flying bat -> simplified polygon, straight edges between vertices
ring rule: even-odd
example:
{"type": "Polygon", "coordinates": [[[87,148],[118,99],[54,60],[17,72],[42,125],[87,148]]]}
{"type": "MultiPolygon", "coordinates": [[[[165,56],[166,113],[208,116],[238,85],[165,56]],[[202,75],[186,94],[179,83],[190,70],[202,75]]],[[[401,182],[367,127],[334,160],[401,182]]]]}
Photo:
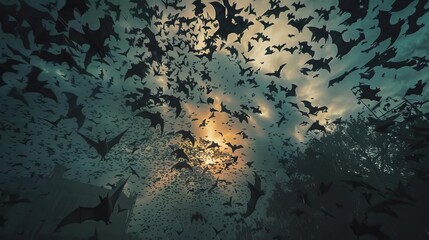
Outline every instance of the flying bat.
{"type": "Polygon", "coordinates": [[[105,45],[105,41],[112,35],[118,38],[117,34],[115,34],[114,29],[114,21],[110,15],[105,15],[105,18],[99,19],[100,23],[100,27],[96,30],[91,30],[88,25],[82,26],[83,33],[80,32],[72,28],[69,31],[69,39],[76,43],[80,45],[87,44],[89,45],[89,49],[86,53],[84,60],[84,65],[86,69],[94,55],[98,55],[102,60],[107,54],[108,49],[105,45]]]}
{"type": "Polygon", "coordinates": [[[135,75],[141,78],[142,81],[149,73],[149,69],[150,69],[148,64],[142,61],[139,61],[141,62],[131,64],[131,68],[127,70],[126,74],[125,72],[124,80],[125,80],[135,75]]]}
{"type": "Polygon", "coordinates": [[[329,81],[328,86],[328,88],[334,86],[334,84],[342,82],[345,78],[355,71],[359,69],[356,67],[355,67],[350,70],[345,72],[339,76],[329,81]]]}
{"type": "Polygon", "coordinates": [[[315,42],[319,42],[322,39],[324,39],[326,44],[326,42],[329,37],[329,33],[327,30],[326,25],[322,25],[324,26],[320,28],[316,27],[310,26],[308,28],[312,34],[311,41],[315,42]]]}
{"type": "Polygon", "coordinates": [[[251,193],[250,199],[247,204],[247,208],[245,213],[241,215],[245,218],[251,215],[254,211],[255,210],[258,199],[265,194],[263,190],[261,188],[261,180],[258,174],[256,172],[254,173],[255,177],[255,183],[253,184],[252,185],[249,181],[248,183],[248,187],[251,193]]]}
{"type": "Polygon", "coordinates": [[[127,181],[126,179],[113,193],[109,198],[109,193],[103,198],[99,196],[100,203],[94,207],[79,207],[75,209],[63,218],[56,227],[55,230],[56,231],[65,226],[74,223],[81,223],[85,221],[91,220],[96,221],[103,221],[107,225],[111,223],[110,218],[116,204],[116,203],[120,196],[127,181]]]}
{"type": "Polygon", "coordinates": [[[235,145],[237,144],[232,145],[232,144],[228,142],[228,143],[225,144],[230,147],[233,153],[236,152],[234,151],[242,148],[244,147],[241,145],[235,145]]]}
{"type": "Polygon", "coordinates": [[[128,129],[127,129],[121,133],[109,141],[108,142],[106,137],[104,140],[93,141],[92,139],[91,139],[78,132],[78,133],[89,145],[95,149],[100,156],[101,154],[101,160],[105,160],[105,157],[107,154],[113,147],[114,146],[119,143],[119,142],[128,129]]]}
{"type": "Polygon", "coordinates": [[[286,67],[286,63],[285,63],[281,65],[280,65],[278,69],[271,73],[267,73],[264,75],[270,76],[274,76],[278,78],[280,78],[280,73],[284,67],[285,65],[286,67]]]}
{"type": "Polygon", "coordinates": [[[187,163],[187,161],[182,161],[180,162],[179,162],[175,164],[171,167],[171,171],[173,171],[175,169],[179,171],[181,171],[183,168],[188,169],[191,171],[193,171],[193,170],[192,166],[187,163]]]}
{"type": "Polygon", "coordinates": [[[180,130],[175,133],[183,135],[182,136],[182,138],[183,140],[188,139],[191,141],[193,146],[194,146],[195,142],[195,138],[192,136],[192,132],[190,130],[186,131],[184,130],[180,130]]]}
{"type": "Polygon", "coordinates": [[[265,16],[269,18],[269,17],[273,15],[276,17],[274,18],[279,18],[279,15],[283,12],[285,12],[289,10],[289,8],[285,5],[286,6],[281,6],[278,4],[273,8],[269,9],[261,16],[265,16]]]}
{"type": "Polygon", "coordinates": [[[33,66],[31,72],[27,75],[28,81],[26,87],[21,91],[24,93],[28,93],[32,92],[41,94],[45,97],[49,98],[57,102],[57,98],[55,94],[52,89],[45,87],[48,84],[47,81],[40,81],[38,78],[41,73],[42,73],[42,69],[33,66]]]}
{"type": "Polygon", "coordinates": [[[160,125],[161,131],[161,135],[163,134],[164,126],[164,120],[161,116],[161,112],[153,113],[147,111],[143,111],[139,113],[134,116],[139,116],[143,118],[149,119],[151,123],[151,125],[149,126],[156,128],[157,125],[160,125]]]}
{"type": "Polygon", "coordinates": [[[191,215],[191,223],[193,223],[195,221],[200,221],[204,223],[208,222],[207,221],[205,217],[203,217],[201,213],[197,212],[191,215]]]}
{"type": "Polygon", "coordinates": [[[182,111],[181,101],[179,97],[176,97],[172,95],[162,95],[161,98],[168,102],[168,106],[175,109],[176,119],[179,116],[182,111]]]}
{"type": "Polygon", "coordinates": [[[77,97],[75,94],[68,92],[63,92],[64,95],[66,95],[68,104],[68,110],[66,116],[64,117],[68,119],[73,118],[75,118],[79,129],[81,128],[86,118],[82,111],[83,107],[83,104],[77,104],[77,97]]]}

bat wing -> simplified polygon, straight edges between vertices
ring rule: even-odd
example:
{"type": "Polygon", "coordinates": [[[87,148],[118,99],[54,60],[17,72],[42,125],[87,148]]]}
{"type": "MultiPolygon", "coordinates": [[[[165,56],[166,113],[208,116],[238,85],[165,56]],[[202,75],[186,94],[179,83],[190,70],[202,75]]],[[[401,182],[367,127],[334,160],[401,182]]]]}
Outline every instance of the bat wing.
{"type": "Polygon", "coordinates": [[[308,108],[309,111],[312,111],[313,108],[314,110],[314,108],[310,102],[306,100],[303,100],[302,102],[306,108],[308,108]]]}
{"type": "Polygon", "coordinates": [[[99,143],[94,141],[88,137],[87,137],[84,135],[78,132],[77,132],[89,145],[97,150],[98,150],[99,146],[98,147],[99,143]]]}
{"type": "Polygon", "coordinates": [[[190,169],[188,170],[193,171],[192,165],[191,167],[186,161],[181,161],[183,162],[179,162],[172,166],[171,170],[176,169],[180,171],[180,170],[184,168],[186,169],[190,169]]]}
{"type": "Polygon", "coordinates": [[[77,208],[71,212],[60,221],[55,230],[56,231],[62,227],[69,224],[76,223],[81,223],[88,220],[98,220],[98,217],[97,212],[95,207],[79,207],[77,208]]]}
{"type": "Polygon", "coordinates": [[[140,63],[132,64],[131,63],[131,68],[127,70],[127,71],[125,74],[124,80],[128,79],[128,78],[133,76],[136,75],[142,79],[146,77],[148,75],[149,71],[149,66],[144,62],[138,62],[140,63]]]}
{"type": "Polygon", "coordinates": [[[127,183],[128,179],[128,177],[122,184],[117,187],[117,188],[113,193],[109,199],[111,207],[111,211],[113,212],[113,211],[118,199],[119,199],[120,195],[122,192],[126,183],[127,183]]]}
{"type": "Polygon", "coordinates": [[[258,174],[256,172],[254,173],[255,177],[255,184],[250,184],[252,183],[248,182],[248,188],[249,188],[251,192],[251,196],[250,199],[247,204],[247,208],[245,213],[241,215],[245,218],[251,215],[254,211],[255,210],[258,199],[264,194],[262,190],[261,189],[261,180],[258,174]]]}
{"type": "Polygon", "coordinates": [[[221,25],[225,21],[226,17],[225,7],[220,3],[218,2],[210,2],[210,3],[213,7],[215,10],[216,15],[216,19],[219,23],[221,25]]]}
{"type": "Polygon", "coordinates": [[[26,92],[34,92],[42,94],[43,96],[51,99],[57,102],[57,98],[54,92],[50,89],[45,87],[47,83],[47,81],[42,81],[38,80],[38,77],[42,71],[41,69],[33,66],[32,70],[28,75],[28,80],[27,85],[23,90],[24,94],[26,92]]]}
{"type": "Polygon", "coordinates": [[[127,128],[126,130],[121,133],[114,138],[108,142],[108,150],[109,150],[120,141],[122,137],[128,130],[127,128]]]}

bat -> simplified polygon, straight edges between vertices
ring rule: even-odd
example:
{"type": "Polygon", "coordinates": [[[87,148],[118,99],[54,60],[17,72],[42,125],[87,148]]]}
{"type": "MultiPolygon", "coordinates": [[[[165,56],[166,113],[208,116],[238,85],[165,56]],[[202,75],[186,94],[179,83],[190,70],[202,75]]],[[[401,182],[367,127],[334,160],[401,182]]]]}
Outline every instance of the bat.
{"type": "Polygon", "coordinates": [[[64,95],[66,95],[68,104],[68,110],[66,116],[64,117],[68,119],[73,118],[75,118],[79,129],[81,128],[86,118],[82,111],[83,107],[83,104],[77,104],[77,97],[75,94],[68,92],[63,92],[64,95]]]}
{"type": "Polygon", "coordinates": [[[194,146],[195,142],[195,138],[192,136],[192,132],[190,130],[186,131],[184,130],[180,130],[176,132],[176,134],[180,134],[182,135],[182,139],[185,140],[187,139],[191,141],[193,146],[194,146]]]}
{"type": "Polygon", "coordinates": [[[61,228],[67,225],[75,223],[81,223],[89,220],[98,221],[103,221],[106,225],[111,224],[110,218],[115,206],[117,201],[119,198],[128,179],[126,179],[113,193],[109,198],[109,193],[104,197],[99,196],[99,200],[100,200],[99,204],[94,207],[80,207],[80,206],[72,211],[61,220],[56,227],[54,231],[58,231],[61,228]]]}
{"type": "Polygon", "coordinates": [[[88,25],[82,26],[83,33],[80,32],[74,29],[73,28],[69,30],[69,39],[76,43],[80,45],[87,44],[90,46],[85,56],[84,65],[86,69],[94,55],[98,55],[102,59],[107,55],[107,49],[105,45],[105,41],[113,34],[118,40],[118,35],[114,31],[114,22],[110,15],[106,15],[103,19],[99,19],[100,23],[100,27],[96,30],[91,30],[88,25]]]}
{"type": "Polygon", "coordinates": [[[273,72],[269,73],[267,73],[264,75],[270,76],[274,76],[278,78],[280,78],[280,74],[281,70],[285,67],[283,66],[286,66],[286,63],[285,63],[281,65],[280,65],[278,69],[273,72]]]}
{"type": "Polygon", "coordinates": [[[225,144],[230,147],[233,153],[236,152],[234,151],[242,148],[244,147],[241,145],[235,145],[237,144],[232,145],[232,144],[228,142],[228,143],[225,144]]]}
{"type": "Polygon", "coordinates": [[[204,223],[208,222],[207,221],[205,217],[203,217],[201,213],[197,212],[191,215],[191,223],[193,223],[195,221],[200,221],[204,223]]]}
{"type": "Polygon", "coordinates": [[[268,17],[268,18],[273,15],[276,17],[274,18],[279,18],[280,13],[288,11],[289,9],[286,5],[284,6],[276,5],[275,7],[267,10],[263,15],[264,16],[268,17]]]}
{"type": "Polygon", "coordinates": [[[255,210],[258,199],[265,194],[263,190],[261,188],[261,180],[258,174],[256,172],[254,173],[255,177],[255,183],[253,184],[249,182],[248,183],[248,187],[251,193],[250,199],[249,200],[247,204],[247,208],[245,213],[243,214],[242,215],[243,218],[246,218],[251,215],[254,211],[255,210]]]}
{"type": "Polygon", "coordinates": [[[151,124],[150,126],[156,128],[157,125],[160,125],[161,133],[162,136],[164,129],[164,120],[161,116],[161,112],[153,113],[147,111],[143,111],[135,115],[143,118],[148,119],[150,120],[151,124]]]}
{"type": "Polygon", "coordinates": [[[424,87],[427,85],[427,82],[422,83],[422,80],[420,80],[415,84],[416,85],[412,88],[407,89],[405,96],[414,95],[419,95],[421,96],[423,92],[424,87]]]}
{"type": "Polygon", "coordinates": [[[292,3],[292,5],[295,9],[295,11],[297,11],[302,8],[306,7],[306,5],[302,3],[299,1],[300,2],[296,2],[292,3]]]}
{"type": "Polygon", "coordinates": [[[189,160],[189,158],[182,148],[180,148],[175,150],[171,153],[171,157],[173,154],[177,159],[182,158],[187,160],[188,162],[189,160]]]}
{"type": "Polygon", "coordinates": [[[42,73],[42,69],[33,66],[31,72],[27,75],[28,81],[26,87],[21,91],[24,93],[28,93],[32,92],[42,94],[42,96],[49,98],[57,102],[57,98],[55,94],[52,89],[45,87],[48,84],[47,81],[40,81],[38,78],[41,73],[42,73]]]}
{"type": "Polygon", "coordinates": [[[142,81],[149,73],[149,65],[142,61],[134,64],[131,64],[131,68],[127,70],[126,74],[125,72],[124,80],[125,80],[135,75],[141,78],[142,81]]]}
{"type": "Polygon", "coordinates": [[[309,26],[308,28],[312,34],[311,41],[319,43],[318,42],[322,39],[324,39],[326,44],[326,42],[329,37],[329,33],[326,28],[326,25],[322,25],[324,26],[320,28],[309,26]]]}
{"type": "Polygon", "coordinates": [[[349,41],[345,41],[342,35],[344,33],[337,31],[333,30],[328,32],[332,40],[332,42],[337,48],[337,52],[336,57],[340,59],[347,54],[356,46],[365,40],[365,36],[363,32],[360,32],[359,37],[355,39],[350,39],[349,41]]]}
{"type": "Polygon", "coordinates": [[[163,99],[168,102],[168,106],[172,108],[175,108],[176,118],[179,116],[182,111],[181,101],[179,97],[176,97],[172,95],[163,95],[159,98],[163,98],[163,99]]]}
{"type": "Polygon", "coordinates": [[[308,60],[305,64],[313,65],[311,71],[317,71],[321,69],[327,70],[329,73],[331,70],[329,64],[329,63],[333,58],[331,57],[326,59],[324,58],[316,59],[312,59],[308,60]]]}
{"type": "Polygon", "coordinates": [[[301,33],[304,27],[315,18],[311,16],[307,18],[291,19],[288,23],[289,25],[294,27],[301,33]]]}
{"type": "Polygon", "coordinates": [[[318,130],[322,132],[326,133],[326,130],[324,126],[320,125],[319,120],[315,120],[317,121],[315,122],[311,125],[307,131],[307,132],[311,131],[318,130]]]}
{"type": "Polygon", "coordinates": [[[345,78],[355,71],[359,69],[356,67],[355,67],[350,70],[345,72],[339,76],[331,80],[330,81],[329,79],[328,88],[334,86],[334,84],[342,82],[345,78]]]}
{"type": "Polygon", "coordinates": [[[107,137],[103,140],[94,141],[88,137],[78,132],[77,132],[90,146],[94,148],[101,157],[101,160],[105,160],[105,157],[107,154],[113,147],[114,146],[119,143],[124,134],[126,133],[128,129],[127,129],[109,141],[107,141],[107,137]]]}
{"type": "Polygon", "coordinates": [[[182,161],[180,162],[179,162],[175,164],[171,167],[171,171],[173,171],[175,169],[179,171],[181,171],[183,168],[188,169],[191,171],[193,171],[193,170],[192,166],[187,163],[187,161],[182,161]]]}

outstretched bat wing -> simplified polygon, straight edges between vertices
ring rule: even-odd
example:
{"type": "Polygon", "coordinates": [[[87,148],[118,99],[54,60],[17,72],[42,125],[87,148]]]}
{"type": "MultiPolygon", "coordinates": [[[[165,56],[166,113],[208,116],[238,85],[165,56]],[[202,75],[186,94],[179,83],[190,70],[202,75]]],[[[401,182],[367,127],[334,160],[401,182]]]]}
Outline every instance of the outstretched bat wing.
{"type": "Polygon", "coordinates": [[[122,136],[129,130],[127,129],[121,133],[114,138],[109,141],[108,144],[108,151],[121,140],[122,136]]]}
{"type": "Polygon", "coordinates": [[[89,145],[97,150],[98,150],[99,146],[98,148],[99,143],[94,141],[88,137],[87,137],[84,135],[78,132],[77,132],[89,145]]]}
{"type": "Polygon", "coordinates": [[[109,199],[111,208],[111,212],[113,212],[115,206],[124,188],[124,187],[128,180],[128,177],[122,184],[117,187],[117,188],[113,193],[109,199]]]}
{"type": "Polygon", "coordinates": [[[78,207],[63,218],[57,226],[55,230],[56,231],[62,227],[69,224],[76,223],[81,223],[88,220],[95,220],[95,221],[99,220],[97,212],[96,207],[78,207]]]}
{"type": "Polygon", "coordinates": [[[190,169],[188,170],[193,171],[192,165],[191,167],[186,161],[181,161],[183,162],[179,162],[172,166],[171,170],[175,169],[180,171],[180,170],[184,168],[186,169],[190,169]]]}
{"type": "Polygon", "coordinates": [[[241,215],[245,218],[251,215],[254,211],[258,200],[264,193],[261,189],[261,180],[259,176],[255,173],[255,183],[254,185],[249,182],[248,183],[248,188],[249,188],[251,192],[251,196],[250,199],[247,204],[247,208],[245,213],[241,215]]]}

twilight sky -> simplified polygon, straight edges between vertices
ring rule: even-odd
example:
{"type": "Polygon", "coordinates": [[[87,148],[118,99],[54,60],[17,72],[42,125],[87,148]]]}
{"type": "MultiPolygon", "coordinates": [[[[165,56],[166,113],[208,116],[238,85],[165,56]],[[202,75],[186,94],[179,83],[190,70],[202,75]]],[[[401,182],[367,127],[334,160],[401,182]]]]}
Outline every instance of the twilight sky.
{"type": "MultiPolygon", "coordinates": [[[[379,88],[380,107],[373,111],[379,115],[402,100],[405,92],[420,80],[427,83],[428,75],[424,57],[428,54],[429,28],[425,25],[413,34],[407,33],[418,4],[429,7],[425,0],[415,0],[403,9],[391,12],[391,18],[380,24],[376,17],[392,9],[394,0],[362,2],[362,16],[349,24],[343,23],[352,16],[348,11],[341,15],[340,8],[346,1],[301,1],[305,6],[297,10],[292,1],[234,1],[235,15],[226,9],[227,22],[239,29],[243,20],[254,23],[234,34],[232,27],[219,22],[214,6],[224,6],[228,1],[213,2],[202,0],[202,13],[195,13],[199,1],[178,1],[178,10],[159,1],[123,1],[88,1],[84,10],[72,9],[69,21],[64,21],[64,1],[26,1],[29,6],[23,11],[22,1],[2,1],[1,5],[16,6],[16,13],[6,12],[8,16],[1,19],[2,31],[0,37],[1,63],[13,59],[20,62],[11,67],[2,67],[0,90],[0,118],[2,129],[0,137],[0,180],[13,176],[29,177],[33,174],[48,174],[57,163],[70,168],[65,177],[102,186],[128,176],[127,192],[135,192],[139,195],[129,230],[143,236],[161,236],[188,239],[214,238],[212,227],[225,230],[219,235],[223,239],[233,239],[236,224],[233,218],[226,217],[224,204],[231,196],[235,206],[229,210],[244,214],[250,193],[246,182],[254,182],[254,172],[260,175],[266,196],[260,199],[252,216],[245,220],[250,224],[265,216],[266,200],[277,182],[287,181],[287,175],[281,170],[279,161],[286,159],[298,148],[303,149],[307,140],[322,135],[320,131],[306,131],[317,120],[330,132],[336,124],[329,124],[340,117],[344,120],[363,111],[365,116],[369,114],[363,103],[372,108],[379,102],[364,99],[360,102],[350,89],[361,84],[370,85],[371,89],[379,88]],[[114,137],[128,128],[128,130],[117,145],[111,149],[104,160],[77,133],[87,136],[94,140],[114,137]],[[35,67],[43,70],[38,77],[56,96],[57,101],[37,93],[25,91],[30,73],[35,67]],[[77,95],[77,104],[83,104],[84,125],[79,129],[75,118],[66,117],[69,106],[64,91],[77,95]],[[340,59],[330,31],[340,32],[345,42],[365,36],[340,59]],[[83,71],[57,59],[49,61],[40,56],[42,51],[57,54],[64,49],[83,71]],[[135,116],[142,111],[160,112],[165,124],[162,136],[159,126],[151,128],[149,119],[135,116]],[[179,148],[183,148],[193,169],[172,170],[172,166],[179,161],[170,153],[179,148]],[[134,110],[126,103],[145,96],[138,89],[149,88],[152,99],[134,110]],[[188,219],[194,212],[201,212],[210,223],[204,225],[192,226],[188,219]],[[107,17],[113,19],[113,25],[103,25],[97,34],[76,34],[86,28],[94,31],[100,28],[100,20],[107,17]],[[181,113],[177,118],[175,108],[161,95],[180,98],[181,113]],[[310,110],[302,101],[309,101],[312,105],[329,109],[306,117],[310,110]],[[190,130],[196,141],[194,146],[178,134],[179,130],[190,130]],[[389,49],[395,56],[379,59],[370,68],[366,63],[389,49]],[[99,46],[85,68],[85,59],[91,51],[89,42],[94,40],[99,46]],[[328,70],[307,63],[312,59],[319,61],[330,59],[328,70]],[[311,30],[325,27],[326,38],[315,40],[311,30]],[[53,39],[36,43],[41,36],[61,35],[62,42],[53,39]],[[341,82],[328,87],[329,81],[351,71],[341,82]],[[325,21],[315,10],[332,8],[325,21]],[[289,9],[270,16],[266,11],[284,6],[289,9]],[[221,26],[232,32],[222,39],[217,31],[221,26]],[[314,52],[312,56],[300,47],[305,41],[314,52]],[[43,33],[36,30],[34,21],[41,18],[43,33]],[[282,64],[286,64],[277,77],[266,75],[277,70],[282,64]],[[227,143],[244,146],[233,153],[227,143]],[[399,30],[397,40],[390,43],[396,25],[399,30]],[[297,85],[296,94],[286,97],[293,84],[297,85]],[[300,32],[293,23],[306,20],[300,32]],[[55,127],[45,120],[54,121],[66,115],[55,127]],[[218,143],[220,147],[206,149],[213,142],[218,143]],[[218,177],[218,187],[208,193],[218,177]],[[174,230],[187,229],[179,237],[174,230]],[[5,26],[16,26],[15,31],[8,31],[5,26]],[[137,74],[130,71],[138,63],[144,63],[135,67],[137,74]],[[221,103],[229,110],[221,112],[221,103]],[[57,22],[66,29],[56,29],[57,22]],[[101,92],[93,94],[97,86],[101,92]],[[131,168],[140,176],[132,175],[131,168]],[[232,157],[239,157],[235,163],[232,157]]],[[[414,101],[423,101],[429,90],[425,88],[421,96],[408,96],[414,101]]],[[[417,17],[417,24],[429,22],[429,14],[417,17]]]]}

